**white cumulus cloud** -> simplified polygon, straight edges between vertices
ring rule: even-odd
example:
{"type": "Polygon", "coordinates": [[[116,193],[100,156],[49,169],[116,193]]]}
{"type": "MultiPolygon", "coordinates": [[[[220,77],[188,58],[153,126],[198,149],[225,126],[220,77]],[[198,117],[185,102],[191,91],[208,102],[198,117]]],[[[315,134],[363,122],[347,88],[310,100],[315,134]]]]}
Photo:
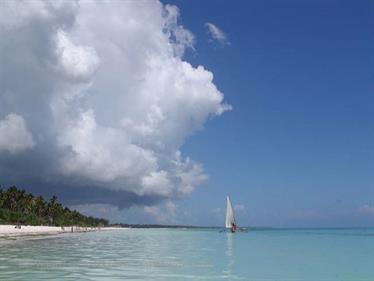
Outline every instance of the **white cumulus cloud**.
{"type": "Polygon", "coordinates": [[[224,45],[230,45],[230,42],[229,42],[226,34],[216,25],[212,23],[208,22],[206,22],[205,25],[208,30],[210,35],[212,39],[224,45]]]}
{"type": "Polygon", "coordinates": [[[3,120],[0,120],[0,151],[9,151],[7,152],[15,153],[32,148],[34,146],[34,142],[31,134],[27,129],[25,121],[22,116],[12,113],[6,116],[3,120]]]}
{"type": "Polygon", "coordinates": [[[374,205],[364,204],[366,205],[361,206],[359,209],[360,212],[364,214],[371,215],[373,215],[374,217],[374,205]]]}
{"type": "MultiPolygon", "coordinates": [[[[218,116],[231,108],[213,82],[213,73],[201,66],[194,67],[183,58],[184,51],[193,47],[194,35],[178,23],[179,11],[177,7],[163,4],[157,1],[30,1],[26,2],[2,1],[0,8],[0,121],[0,168],[7,165],[9,158],[2,157],[1,151],[7,150],[20,152],[35,145],[40,149],[24,157],[34,157],[22,163],[34,162],[42,159],[44,163],[34,165],[33,169],[49,168],[32,174],[40,175],[39,182],[61,181],[68,186],[95,186],[112,190],[130,192],[139,196],[152,195],[167,199],[188,195],[207,179],[202,165],[182,155],[181,148],[188,137],[201,129],[210,117],[218,116]],[[20,112],[19,117],[11,112],[20,112]]],[[[14,169],[12,178],[23,179],[14,169]]]]}
{"type": "Polygon", "coordinates": [[[246,211],[246,209],[244,205],[242,204],[237,204],[235,205],[234,206],[234,210],[239,213],[245,213],[246,211]]]}
{"type": "Polygon", "coordinates": [[[167,203],[160,205],[162,206],[145,206],[144,209],[145,213],[149,215],[158,223],[164,224],[167,223],[172,223],[172,224],[176,223],[177,208],[176,204],[170,201],[165,202],[167,203]]]}

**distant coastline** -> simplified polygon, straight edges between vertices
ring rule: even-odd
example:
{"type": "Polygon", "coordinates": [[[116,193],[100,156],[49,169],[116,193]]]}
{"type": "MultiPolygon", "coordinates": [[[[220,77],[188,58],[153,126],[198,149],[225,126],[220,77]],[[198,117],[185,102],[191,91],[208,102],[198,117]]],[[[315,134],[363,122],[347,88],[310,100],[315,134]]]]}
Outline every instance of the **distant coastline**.
{"type": "MultiPolygon", "coordinates": [[[[355,226],[333,227],[283,227],[261,226],[244,226],[240,228],[246,229],[252,231],[265,231],[272,230],[276,231],[277,230],[281,231],[294,230],[333,230],[356,229],[369,229],[374,228],[374,226],[355,226]]],[[[109,225],[114,227],[129,228],[153,228],[158,229],[156,228],[187,229],[222,229],[226,227],[222,226],[206,226],[184,225],[178,225],[156,224],[138,224],[115,223],[109,225]]]]}

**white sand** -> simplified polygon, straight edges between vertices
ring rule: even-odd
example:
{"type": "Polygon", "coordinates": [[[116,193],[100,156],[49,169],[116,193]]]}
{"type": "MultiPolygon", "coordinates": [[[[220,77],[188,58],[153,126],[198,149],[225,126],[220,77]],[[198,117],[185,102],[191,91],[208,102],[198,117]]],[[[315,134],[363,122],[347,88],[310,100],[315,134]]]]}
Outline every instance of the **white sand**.
{"type": "Polygon", "coordinates": [[[21,228],[19,228],[14,225],[0,225],[0,237],[9,237],[29,235],[47,235],[64,233],[85,232],[91,231],[112,230],[116,230],[121,228],[109,227],[104,227],[100,228],[94,227],[88,227],[68,226],[64,227],[46,226],[31,226],[21,225],[21,228]]]}

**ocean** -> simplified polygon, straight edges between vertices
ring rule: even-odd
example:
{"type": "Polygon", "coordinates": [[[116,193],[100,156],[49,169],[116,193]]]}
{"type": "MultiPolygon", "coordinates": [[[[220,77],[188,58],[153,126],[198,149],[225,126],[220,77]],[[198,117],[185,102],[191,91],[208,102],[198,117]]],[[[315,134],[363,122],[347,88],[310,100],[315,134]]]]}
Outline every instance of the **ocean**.
{"type": "Polygon", "coordinates": [[[66,234],[34,239],[0,240],[0,280],[211,280],[285,281],[374,281],[374,229],[257,229],[244,233],[223,233],[216,229],[122,229],[110,231],[66,234]]]}

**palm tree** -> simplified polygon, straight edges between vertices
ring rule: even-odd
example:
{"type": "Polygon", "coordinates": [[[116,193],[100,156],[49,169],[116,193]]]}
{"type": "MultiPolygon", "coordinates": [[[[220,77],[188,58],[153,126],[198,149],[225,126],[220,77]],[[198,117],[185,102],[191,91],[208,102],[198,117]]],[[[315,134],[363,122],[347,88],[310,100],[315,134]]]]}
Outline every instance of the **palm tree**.
{"type": "Polygon", "coordinates": [[[45,217],[47,212],[46,213],[47,205],[44,199],[40,196],[39,196],[34,199],[33,209],[33,213],[37,216],[40,217],[45,217]]]}
{"type": "Polygon", "coordinates": [[[20,190],[13,186],[5,190],[0,189],[0,223],[9,223],[19,222],[31,224],[36,224],[47,223],[55,225],[74,225],[87,226],[108,225],[108,220],[84,216],[75,210],[71,210],[66,207],[64,208],[61,203],[59,203],[56,196],[53,196],[47,203],[41,196],[35,197],[32,194],[28,193],[24,190],[20,190]]]}

